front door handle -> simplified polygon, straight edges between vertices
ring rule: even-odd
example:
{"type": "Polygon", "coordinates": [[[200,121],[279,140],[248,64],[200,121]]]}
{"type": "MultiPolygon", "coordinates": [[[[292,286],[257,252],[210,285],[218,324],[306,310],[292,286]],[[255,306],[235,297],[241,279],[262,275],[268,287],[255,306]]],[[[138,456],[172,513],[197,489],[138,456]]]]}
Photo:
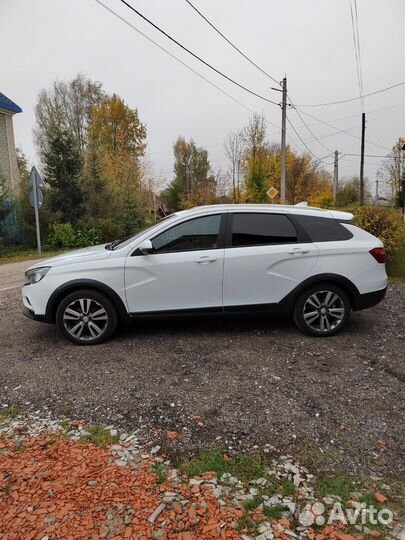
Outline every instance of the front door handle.
{"type": "Polygon", "coordinates": [[[198,259],[195,260],[196,263],[203,264],[207,264],[213,262],[215,262],[217,259],[213,257],[205,256],[203,256],[198,259]]]}
{"type": "Polygon", "coordinates": [[[305,254],[309,253],[309,250],[307,250],[300,248],[295,248],[288,252],[290,255],[294,255],[305,254]]]}

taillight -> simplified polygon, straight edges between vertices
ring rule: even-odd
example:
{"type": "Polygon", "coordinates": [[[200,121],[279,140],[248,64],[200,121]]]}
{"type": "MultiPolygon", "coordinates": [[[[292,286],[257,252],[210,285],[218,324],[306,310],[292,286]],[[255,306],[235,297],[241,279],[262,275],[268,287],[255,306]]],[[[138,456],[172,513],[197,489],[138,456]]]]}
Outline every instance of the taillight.
{"type": "Polygon", "coordinates": [[[369,252],[375,259],[378,263],[385,263],[386,261],[386,253],[384,247],[376,247],[369,251],[369,252]]]}

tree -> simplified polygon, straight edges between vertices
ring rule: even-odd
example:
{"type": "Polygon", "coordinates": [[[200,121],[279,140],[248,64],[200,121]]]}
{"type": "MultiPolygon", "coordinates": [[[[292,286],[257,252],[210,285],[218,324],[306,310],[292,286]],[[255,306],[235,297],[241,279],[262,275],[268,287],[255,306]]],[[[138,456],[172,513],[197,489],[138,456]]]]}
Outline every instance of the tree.
{"type": "Polygon", "coordinates": [[[405,167],[405,163],[402,165],[403,157],[403,148],[405,144],[405,138],[400,137],[393,147],[391,152],[383,163],[377,174],[378,178],[382,180],[386,187],[389,191],[392,199],[397,206],[403,207],[404,203],[404,194],[403,177],[402,168],[405,167]]]}
{"type": "Polygon", "coordinates": [[[244,148],[244,144],[243,133],[239,130],[229,134],[225,140],[224,144],[225,152],[230,162],[230,173],[232,181],[233,195],[233,199],[234,203],[238,203],[240,200],[240,186],[242,167],[242,160],[244,148]]]}
{"type": "Polygon", "coordinates": [[[266,140],[266,130],[265,121],[263,115],[254,114],[251,118],[247,127],[243,130],[244,150],[245,187],[246,191],[246,195],[249,202],[264,202],[267,200],[268,180],[267,180],[269,165],[269,146],[266,140]]]}
{"type": "Polygon", "coordinates": [[[43,155],[43,159],[45,178],[51,189],[47,193],[47,200],[48,208],[64,223],[69,222],[73,224],[77,222],[84,212],[83,195],[79,182],[79,177],[81,170],[81,160],[78,148],[72,135],[71,131],[66,129],[61,131],[60,126],[52,136],[50,134],[47,149],[43,155]]]}
{"type": "Polygon", "coordinates": [[[140,161],[145,152],[146,129],[139,119],[138,110],[129,108],[121,98],[115,94],[109,97],[104,97],[93,110],[89,138],[82,184],[89,213],[92,217],[101,217],[100,213],[104,210],[105,214],[113,216],[120,216],[123,234],[130,234],[142,226],[147,216],[148,206],[144,205],[146,198],[142,184],[143,168],[140,161]]]}
{"type": "Polygon", "coordinates": [[[201,147],[197,147],[194,141],[187,142],[183,137],[179,137],[173,147],[175,160],[174,165],[174,169],[175,177],[169,186],[162,194],[169,208],[173,211],[183,208],[187,208],[198,205],[211,203],[215,202],[216,194],[216,177],[211,173],[207,150],[201,147]]]}
{"type": "Polygon", "coordinates": [[[35,110],[36,120],[36,126],[34,133],[37,146],[41,155],[48,150],[49,143],[56,130],[71,132],[72,137],[82,158],[84,157],[88,139],[88,134],[93,108],[104,95],[101,83],[92,81],[79,74],[76,78],[70,81],[55,81],[51,88],[40,92],[35,110]]]}
{"type": "Polygon", "coordinates": [[[336,201],[336,206],[341,207],[345,207],[351,205],[358,205],[360,201],[360,181],[358,176],[354,176],[350,178],[342,181],[337,192],[336,201]]]}

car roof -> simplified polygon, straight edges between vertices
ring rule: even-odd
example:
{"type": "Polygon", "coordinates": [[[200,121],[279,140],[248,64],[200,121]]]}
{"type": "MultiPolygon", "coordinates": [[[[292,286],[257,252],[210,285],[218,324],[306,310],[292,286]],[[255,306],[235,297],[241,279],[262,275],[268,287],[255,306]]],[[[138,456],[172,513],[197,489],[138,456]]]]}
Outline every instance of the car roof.
{"type": "Polygon", "coordinates": [[[341,211],[331,210],[308,206],[303,204],[295,205],[263,204],[216,204],[210,205],[200,206],[174,213],[179,216],[193,215],[197,215],[205,213],[222,212],[264,212],[307,215],[345,220],[353,220],[353,214],[341,211]]]}

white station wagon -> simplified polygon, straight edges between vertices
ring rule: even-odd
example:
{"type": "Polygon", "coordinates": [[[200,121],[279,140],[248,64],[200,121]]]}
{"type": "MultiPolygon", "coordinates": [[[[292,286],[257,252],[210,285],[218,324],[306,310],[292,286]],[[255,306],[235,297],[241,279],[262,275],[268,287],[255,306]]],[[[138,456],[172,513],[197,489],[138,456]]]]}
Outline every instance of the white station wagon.
{"type": "Polygon", "coordinates": [[[128,239],[70,252],[47,260],[28,269],[22,293],[25,315],[36,320],[55,324],[62,335],[76,344],[87,345],[100,343],[112,335],[119,322],[141,316],[206,312],[219,313],[238,312],[242,310],[290,313],[299,329],[312,336],[330,336],[340,330],[348,320],[351,312],[373,306],[382,300],[386,291],[385,251],[382,242],[354,224],[350,213],[298,206],[240,204],[203,206],[175,213],[128,239]]]}

